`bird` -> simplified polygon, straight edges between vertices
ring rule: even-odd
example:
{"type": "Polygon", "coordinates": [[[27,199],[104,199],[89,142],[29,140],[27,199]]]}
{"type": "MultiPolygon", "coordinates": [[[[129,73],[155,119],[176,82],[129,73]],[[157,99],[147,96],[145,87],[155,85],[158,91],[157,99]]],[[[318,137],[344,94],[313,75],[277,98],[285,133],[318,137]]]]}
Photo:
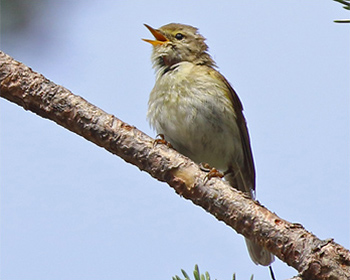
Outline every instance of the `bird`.
{"type": "MultiPolygon", "coordinates": [[[[142,39],[153,46],[151,60],[156,73],[155,84],[149,96],[147,118],[151,126],[176,150],[199,164],[204,163],[221,171],[225,178],[231,186],[255,199],[255,170],[249,135],[241,101],[235,91],[225,77],[219,72],[215,62],[209,53],[205,38],[199,33],[198,28],[188,25],[176,23],[169,23],[157,29],[145,24],[147,28],[152,34],[155,39],[142,39]]],[[[255,264],[269,266],[274,260],[274,256],[266,249],[246,238],[247,249],[252,260],[255,264]]]]}

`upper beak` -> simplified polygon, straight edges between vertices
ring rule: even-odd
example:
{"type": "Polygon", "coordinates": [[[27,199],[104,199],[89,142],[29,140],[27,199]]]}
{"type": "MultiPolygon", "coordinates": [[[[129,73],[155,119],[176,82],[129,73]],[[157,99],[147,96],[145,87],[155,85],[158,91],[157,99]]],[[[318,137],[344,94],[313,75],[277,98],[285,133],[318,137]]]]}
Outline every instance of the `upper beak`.
{"type": "Polygon", "coordinates": [[[157,30],[146,24],[144,24],[149,30],[155,38],[156,40],[145,39],[141,39],[147,42],[152,44],[154,46],[160,45],[164,44],[164,43],[169,41],[164,35],[157,30]]]}

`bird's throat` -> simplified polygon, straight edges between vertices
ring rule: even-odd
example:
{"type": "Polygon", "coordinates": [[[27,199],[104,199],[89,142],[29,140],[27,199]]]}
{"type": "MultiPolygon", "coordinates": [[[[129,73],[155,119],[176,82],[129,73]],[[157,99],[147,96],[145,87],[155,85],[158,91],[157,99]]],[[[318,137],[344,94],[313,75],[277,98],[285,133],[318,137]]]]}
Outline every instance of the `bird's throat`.
{"type": "Polygon", "coordinates": [[[177,68],[176,65],[177,63],[178,65],[179,61],[172,59],[171,59],[167,56],[161,56],[160,58],[159,56],[158,62],[155,67],[159,69],[159,73],[161,76],[167,73],[172,71],[177,68]]]}
{"type": "Polygon", "coordinates": [[[161,58],[163,61],[163,65],[169,67],[169,68],[175,64],[179,62],[180,61],[178,61],[174,59],[169,58],[171,57],[166,56],[162,56],[161,58]]]}

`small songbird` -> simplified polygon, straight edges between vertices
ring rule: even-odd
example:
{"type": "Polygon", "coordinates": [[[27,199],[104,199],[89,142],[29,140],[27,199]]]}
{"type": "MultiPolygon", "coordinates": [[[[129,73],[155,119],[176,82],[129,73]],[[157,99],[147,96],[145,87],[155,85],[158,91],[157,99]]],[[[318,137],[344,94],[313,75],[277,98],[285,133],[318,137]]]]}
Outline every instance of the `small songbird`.
{"type": "MultiPolygon", "coordinates": [[[[250,142],[242,105],[238,96],[227,80],[216,69],[216,64],[207,51],[208,47],[203,36],[198,33],[198,29],[189,25],[170,23],[158,29],[145,25],[154,36],[155,40],[142,39],[154,46],[151,58],[156,72],[156,82],[149,98],[147,117],[152,127],[179,152],[198,163],[206,163],[224,172],[225,178],[231,186],[247,194],[255,200],[255,171],[250,142]]],[[[249,254],[254,263],[266,266],[270,265],[274,260],[274,256],[262,247],[246,239],[249,254]]]]}

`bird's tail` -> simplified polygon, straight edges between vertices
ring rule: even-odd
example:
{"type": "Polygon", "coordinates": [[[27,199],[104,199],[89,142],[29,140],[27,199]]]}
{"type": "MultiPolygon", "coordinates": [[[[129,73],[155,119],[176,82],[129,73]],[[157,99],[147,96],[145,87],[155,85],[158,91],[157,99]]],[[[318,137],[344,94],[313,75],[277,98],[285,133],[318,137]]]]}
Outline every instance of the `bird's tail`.
{"type": "Polygon", "coordinates": [[[258,264],[264,266],[269,266],[274,260],[274,255],[272,254],[264,248],[259,245],[255,243],[254,243],[248,239],[245,239],[249,254],[253,262],[258,265],[258,264]]]}
{"type": "MultiPolygon", "coordinates": [[[[269,266],[274,260],[274,255],[267,250],[261,246],[253,242],[248,239],[245,239],[249,254],[253,262],[258,265],[259,264],[265,266],[269,266]]],[[[224,177],[230,184],[230,185],[239,190],[247,194],[255,200],[255,194],[253,186],[252,188],[253,182],[248,182],[240,171],[234,173],[229,173],[224,177]]]]}

